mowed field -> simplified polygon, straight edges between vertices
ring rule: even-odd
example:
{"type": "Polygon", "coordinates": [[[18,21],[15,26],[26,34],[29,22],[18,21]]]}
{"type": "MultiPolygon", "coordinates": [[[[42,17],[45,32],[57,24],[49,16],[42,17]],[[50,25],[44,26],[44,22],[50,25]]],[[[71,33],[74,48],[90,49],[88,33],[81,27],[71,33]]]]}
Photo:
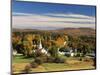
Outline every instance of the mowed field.
{"type": "MultiPolygon", "coordinates": [[[[64,63],[44,63],[36,68],[31,68],[31,71],[30,72],[34,73],[39,72],[43,72],[58,71],[62,71],[77,70],[92,69],[96,69],[95,68],[93,65],[94,62],[92,60],[88,61],[79,61],[78,58],[72,57],[66,57],[66,62],[64,63]]],[[[13,57],[12,68],[13,73],[23,73],[23,71],[26,65],[27,65],[35,59],[31,58],[25,58],[22,56],[15,56],[17,57],[13,57]]]]}

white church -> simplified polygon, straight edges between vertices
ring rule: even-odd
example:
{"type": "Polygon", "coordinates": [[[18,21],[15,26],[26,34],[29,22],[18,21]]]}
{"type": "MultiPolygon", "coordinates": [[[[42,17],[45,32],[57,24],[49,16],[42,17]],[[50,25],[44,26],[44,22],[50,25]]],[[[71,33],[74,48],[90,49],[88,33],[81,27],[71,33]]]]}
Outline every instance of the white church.
{"type": "MultiPolygon", "coordinates": [[[[69,52],[60,52],[58,47],[58,53],[62,55],[68,54],[72,57],[76,54],[72,51],[74,50],[70,50],[69,52]]],[[[38,46],[38,49],[41,50],[42,53],[48,54],[47,50],[42,47],[41,38],[38,46]]],[[[64,42],[64,46],[66,43],[67,42],[64,42]]]]}
{"type": "MultiPolygon", "coordinates": [[[[49,55],[48,50],[47,51],[44,47],[43,49],[42,43],[40,38],[39,44],[37,46],[38,48],[37,49],[41,51],[41,52],[46,54],[49,55]]],[[[58,53],[62,55],[69,54],[71,54],[69,55],[73,57],[75,54],[73,51],[73,50],[68,51],[70,52],[60,52],[58,47],[58,53]]],[[[18,54],[16,50],[13,50],[13,55],[17,55],[18,54]]],[[[64,42],[64,46],[66,43],[67,42],[64,42]]],[[[34,53],[36,50],[33,50],[34,53]]]]}
{"type": "Polygon", "coordinates": [[[38,46],[38,49],[42,51],[40,52],[47,54],[47,50],[42,47],[41,38],[38,46]]]}

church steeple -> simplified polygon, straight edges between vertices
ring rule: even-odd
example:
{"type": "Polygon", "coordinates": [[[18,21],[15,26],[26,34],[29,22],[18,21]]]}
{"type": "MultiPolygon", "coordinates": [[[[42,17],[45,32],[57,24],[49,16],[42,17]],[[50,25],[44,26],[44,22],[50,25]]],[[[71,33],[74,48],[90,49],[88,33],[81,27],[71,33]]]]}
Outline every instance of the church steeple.
{"type": "Polygon", "coordinates": [[[42,49],[42,45],[41,40],[40,38],[39,49],[42,49]]]}

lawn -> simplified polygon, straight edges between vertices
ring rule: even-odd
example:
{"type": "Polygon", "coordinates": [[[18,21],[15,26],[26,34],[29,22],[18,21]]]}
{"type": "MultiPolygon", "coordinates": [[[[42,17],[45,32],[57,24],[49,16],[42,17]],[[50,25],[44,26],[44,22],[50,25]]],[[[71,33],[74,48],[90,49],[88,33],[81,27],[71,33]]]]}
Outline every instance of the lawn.
{"type": "MultiPolygon", "coordinates": [[[[31,71],[32,72],[43,72],[58,71],[62,71],[67,70],[65,71],[69,70],[73,70],[88,69],[95,69],[94,65],[93,67],[92,64],[93,66],[93,61],[85,62],[86,61],[81,61],[77,60],[78,58],[71,57],[67,57],[66,59],[66,63],[44,63],[36,68],[32,68],[31,71]]],[[[17,57],[13,57],[13,65],[12,65],[14,73],[21,73],[24,69],[27,64],[30,64],[28,63],[35,59],[31,58],[26,58],[23,56],[15,56],[17,57]]]]}
{"type": "Polygon", "coordinates": [[[13,56],[12,61],[14,63],[28,63],[34,60],[34,58],[26,58],[25,56],[21,55],[15,55],[17,56],[13,56]]]}

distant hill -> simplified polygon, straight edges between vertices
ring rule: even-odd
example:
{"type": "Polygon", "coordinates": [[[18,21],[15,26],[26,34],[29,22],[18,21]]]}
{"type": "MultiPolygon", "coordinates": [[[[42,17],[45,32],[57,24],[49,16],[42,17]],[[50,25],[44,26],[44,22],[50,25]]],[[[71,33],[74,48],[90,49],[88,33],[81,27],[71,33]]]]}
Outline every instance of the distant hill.
{"type": "Polygon", "coordinates": [[[77,35],[77,36],[80,35],[86,35],[91,36],[89,35],[94,36],[96,35],[96,33],[95,29],[89,28],[65,28],[58,31],[60,32],[67,33],[69,35],[74,35],[72,36],[77,35]]]}
{"type": "Polygon", "coordinates": [[[12,29],[12,32],[35,32],[33,31],[37,32],[35,31],[41,32],[45,32],[43,31],[49,32],[62,33],[74,36],[84,35],[91,36],[95,36],[96,34],[96,30],[91,28],[61,28],[63,29],[51,30],[44,30],[30,29],[12,29]]]}

